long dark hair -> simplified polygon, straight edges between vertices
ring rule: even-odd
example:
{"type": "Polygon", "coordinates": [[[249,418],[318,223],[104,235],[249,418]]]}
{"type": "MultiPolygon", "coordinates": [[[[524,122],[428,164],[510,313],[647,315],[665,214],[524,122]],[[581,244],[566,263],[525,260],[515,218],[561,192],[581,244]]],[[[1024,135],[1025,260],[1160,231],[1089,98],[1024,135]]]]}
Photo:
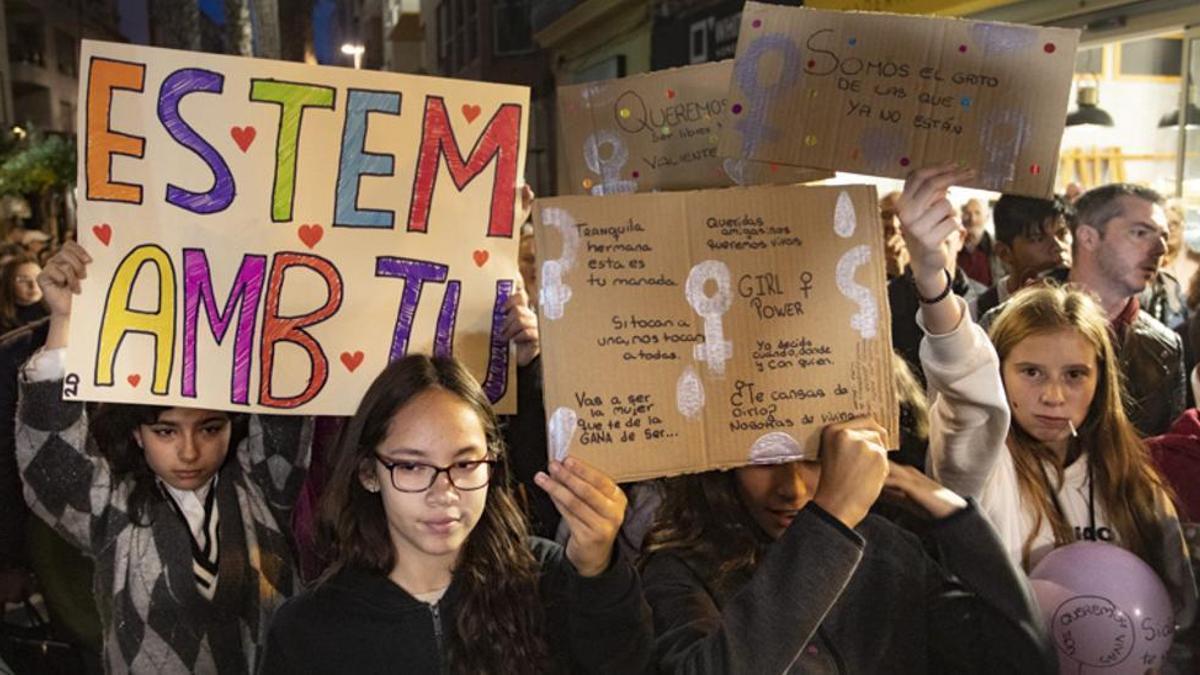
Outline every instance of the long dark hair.
{"type": "Polygon", "coordinates": [[[4,263],[0,271],[0,330],[4,330],[19,327],[19,321],[17,313],[18,309],[14,287],[17,271],[22,266],[28,264],[39,265],[38,261],[28,254],[21,254],[4,263]]]}
{"type": "Polygon", "coordinates": [[[476,412],[486,434],[489,452],[500,461],[489,486],[483,511],[459,554],[453,576],[462,586],[462,601],[456,620],[457,632],[447,644],[447,660],[453,672],[489,672],[526,673],[545,672],[548,660],[543,613],[538,594],[539,565],[528,547],[529,525],[513,497],[508,481],[504,445],[496,417],[481,388],[461,364],[451,358],[412,355],[391,363],[374,381],[342,433],[327,486],[321,500],[318,540],[328,542],[327,559],[333,561],[318,581],[319,585],[345,567],[361,567],[387,576],[396,565],[381,495],[368,492],[359,481],[365,467],[374,463],[377,446],[383,441],[393,416],[419,394],[437,387],[455,395],[476,412]]]}
{"type": "MultiPolygon", "coordinates": [[[[161,414],[172,407],[128,404],[101,404],[96,409],[89,427],[92,436],[100,453],[107,461],[115,483],[126,480],[132,481],[132,486],[128,500],[128,514],[132,521],[139,526],[147,526],[151,523],[150,513],[153,505],[162,500],[163,496],[157,485],[157,478],[145,458],[145,450],[134,441],[133,431],[141,426],[155,423],[161,414]]],[[[230,414],[229,418],[231,423],[229,449],[235,450],[247,434],[247,416],[230,414]]],[[[226,462],[235,453],[231,452],[226,455],[226,462]]]]}
{"type": "Polygon", "coordinates": [[[659,552],[673,553],[683,558],[700,561],[709,576],[705,581],[713,591],[730,591],[736,579],[755,570],[770,543],[743,503],[738,493],[734,471],[711,471],[668,479],[664,484],[663,501],[654,524],[646,535],[643,562],[652,554],[659,552]]]}

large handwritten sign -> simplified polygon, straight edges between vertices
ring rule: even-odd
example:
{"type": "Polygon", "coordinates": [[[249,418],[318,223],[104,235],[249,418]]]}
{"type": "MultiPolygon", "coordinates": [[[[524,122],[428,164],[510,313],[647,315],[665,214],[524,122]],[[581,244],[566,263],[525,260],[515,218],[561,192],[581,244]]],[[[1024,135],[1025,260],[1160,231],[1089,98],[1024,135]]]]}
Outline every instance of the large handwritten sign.
{"type": "Polygon", "coordinates": [[[537,247],[543,254],[540,299],[544,345],[545,400],[553,455],[578,454],[623,481],[748,464],[815,458],[823,425],[861,415],[873,415],[896,436],[896,409],[891,376],[890,318],[884,287],[883,244],[874,188],[863,186],[834,187],[780,186],[606,197],[568,197],[539,200],[535,212],[537,247]]]}
{"type": "Polygon", "coordinates": [[[614,80],[558,88],[559,119],[564,141],[569,193],[598,195],[659,190],[675,190],[773,183],[795,183],[833,177],[831,172],[798,168],[772,163],[717,157],[717,145],[721,128],[728,122],[728,86],[734,69],[732,60],[653,72],[614,80]]]}
{"type": "Polygon", "coordinates": [[[504,304],[516,280],[517,181],[523,170],[528,92],[525,88],[164,50],[86,41],[83,46],[79,128],[80,242],[95,258],[72,316],[65,395],[84,399],[305,414],[350,414],[373,378],[390,360],[416,350],[462,357],[503,410],[514,406],[511,353],[500,334],[504,304]]]}
{"type": "Polygon", "coordinates": [[[1040,197],[1052,194],[1079,33],[1075,30],[886,14],[833,12],[748,2],[742,16],[735,69],[729,96],[732,124],[723,128],[718,149],[722,156],[903,178],[913,168],[949,160],[962,161],[979,172],[972,187],[1040,197]]]}

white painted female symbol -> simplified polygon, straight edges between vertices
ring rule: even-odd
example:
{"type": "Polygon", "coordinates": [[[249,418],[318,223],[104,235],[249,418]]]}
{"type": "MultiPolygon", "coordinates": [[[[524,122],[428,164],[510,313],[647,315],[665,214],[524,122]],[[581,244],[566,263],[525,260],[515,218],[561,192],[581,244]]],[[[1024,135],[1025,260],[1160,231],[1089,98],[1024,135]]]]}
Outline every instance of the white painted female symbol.
{"type": "Polygon", "coordinates": [[[580,248],[580,239],[575,219],[567,212],[559,208],[546,208],[541,211],[541,219],[543,226],[556,228],[559,232],[562,242],[562,253],[558,259],[549,259],[543,261],[538,303],[543,317],[550,321],[562,318],[565,306],[572,294],[571,288],[564,281],[566,275],[574,265],[577,254],[580,248]]]}
{"type": "Polygon", "coordinates": [[[637,192],[637,181],[621,179],[622,171],[628,160],[629,152],[623,140],[611,130],[605,129],[589,135],[585,141],[583,150],[585,162],[592,172],[601,176],[601,182],[591,187],[592,196],[601,196],[609,194],[637,192]],[[607,144],[611,149],[611,155],[606,159],[601,157],[600,148],[607,144]]]}
{"type": "Polygon", "coordinates": [[[730,270],[722,261],[709,260],[696,264],[690,272],[685,287],[685,296],[692,307],[705,321],[704,331],[705,339],[703,343],[694,346],[694,359],[707,363],[712,374],[718,377],[723,376],[726,362],[732,357],[732,343],[724,339],[722,317],[731,307],[732,301],[730,270]],[[711,280],[716,283],[716,293],[712,296],[708,296],[705,290],[706,283],[711,280]]]}

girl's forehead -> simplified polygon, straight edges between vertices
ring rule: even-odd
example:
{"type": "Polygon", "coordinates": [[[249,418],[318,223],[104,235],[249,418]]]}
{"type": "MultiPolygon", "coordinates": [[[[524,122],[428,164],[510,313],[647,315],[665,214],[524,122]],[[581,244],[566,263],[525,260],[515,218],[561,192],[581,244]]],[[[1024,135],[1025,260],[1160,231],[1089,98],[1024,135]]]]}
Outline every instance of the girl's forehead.
{"type": "Polygon", "coordinates": [[[470,403],[453,393],[436,387],[416,396],[394,413],[388,424],[382,446],[434,449],[444,446],[456,449],[473,444],[486,445],[486,431],[484,422],[479,413],[470,403]]]}
{"type": "Polygon", "coordinates": [[[1090,341],[1078,330],[1071,328],[1032,334],[1014,345],[1007,357],[1006,361],[1062,362],[1062,361],[1094,363],[1098,356],[1097,351],[1090,341]]]}
{"type": "Polygon", "coordinates": [[[159,413],[156,419],[161,422],[186,423],[195,423],[215,419],[230,419],[230,414],[223,411],[181,407],[172,407],[164,410],[159,413]]]}

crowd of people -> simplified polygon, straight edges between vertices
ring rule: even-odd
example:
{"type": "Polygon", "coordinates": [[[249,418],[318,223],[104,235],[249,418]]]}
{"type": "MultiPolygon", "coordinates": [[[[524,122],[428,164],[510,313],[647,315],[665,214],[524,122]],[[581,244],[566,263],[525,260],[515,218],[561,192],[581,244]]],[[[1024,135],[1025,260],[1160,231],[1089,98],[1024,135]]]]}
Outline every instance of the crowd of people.
{"type": "Polygon", "coordinates": [[[1125,184],[1102,185],[1072,199],[1013,196],[951,204],[949,188],[972,178],[969,169],[948,165],[920,169],[880,202],[902,423],[898,440],[868,417],[827,426],[818,458],[621,485],[579,457],[548,461],[536,308],[536,256],[526,227],[520,255],[525,284],[506,305],[505,336],[516,346],[518,414],[498,418],[476,380],[453,358],[409,355],[380,372],[350,419],[246,415],[199,409],[67,401],[61,395],[70,318],[92,258],[73,240],[54,250],[42,237],[22,234],[0,250],[0,602],[17,603],[39,593],[56,629],[88,672],[325,673],[353,669],[366,672],[1054,673],[1057,659],[1026,576],[1051,551],[1082,539],[1114,543],[1146,561],[1167,588],[1175,614],[1176,646],[1161,672],[1194,672],[1196,584],[1187,524],[1200,518],[1200,424],[1192,378],[1200,348],[1200,275],[1180,280],[1170,270],[1181,249],[1182,215],[1147,188],[1125,184]]]}

